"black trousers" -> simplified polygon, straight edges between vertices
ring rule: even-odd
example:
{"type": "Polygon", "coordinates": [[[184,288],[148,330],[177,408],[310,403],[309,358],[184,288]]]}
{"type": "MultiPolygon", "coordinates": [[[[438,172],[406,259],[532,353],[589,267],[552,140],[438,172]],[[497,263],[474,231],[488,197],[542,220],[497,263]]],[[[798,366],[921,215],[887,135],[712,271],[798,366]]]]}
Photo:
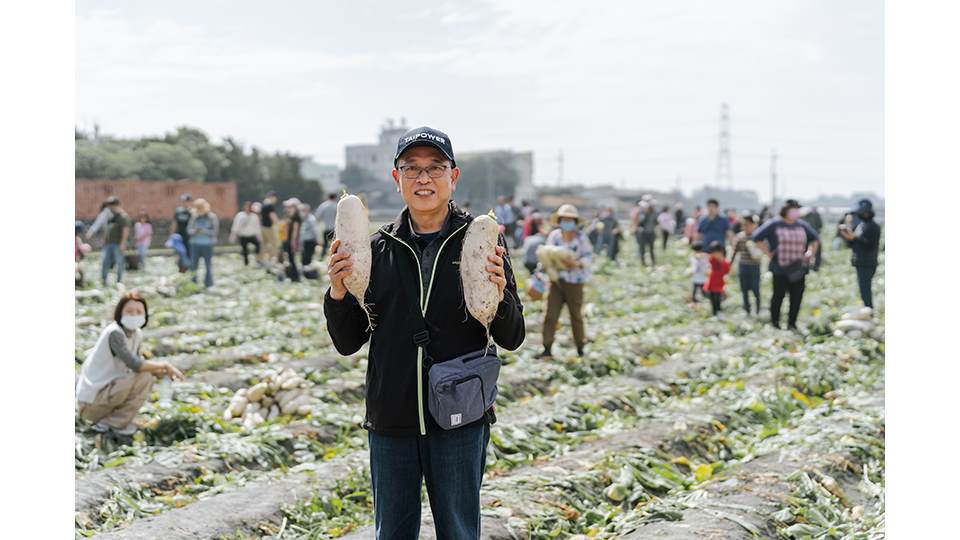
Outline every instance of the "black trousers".
{"type": "Polygon", "coordinates": [[[717,315],[721,310],[721,302],[723,298],[723,292],[710,292],[709,294],[712,310],[712,315],[717,315]]]}
{"type": "Polygon", "coordinates": [[[662,250],[665,251],[667,246],[667,243],[670,235],[669,231],[661,230],[662,244],[662,250]]]}
{"type": "Polygon", "coordinates": [[[296,259],[294,255],[292,246],[290,242],[287,241],[283,243],[283,249],[289,259],[289,265],[287,268],[287,275],[292,281],[296,282],[300,281],[300,273],[296,263],[296,259]]]}
{"type": "Polygon", "coordinates": [[[335,230],[325,230],[323,234],[323,243],[322,247],[321,258],[325,257],[334,238],[335,230]]]}
{"type": "Polygon", "coordinates": [[[242,252],[245,267],[248,265],[248,245],[252,244],[255,250],[254,252],[259,256],[260,250],[260,243],[259,239],[253,236],[241,236],[239,240],[242,252]]]}
{"type": "Polygon", "coordinates": [[[317,245],[317,240],[304,240],[303,244],[302,261],[303,266],[307,266],[311,264],[317,245]]]}
{"type": "Polygon", "coordinates": [[[618,232],[617,234],[612,235],[608,249],[608,255],[611,260],[616,261],[619,251],[620,236],[618,232]]]}
{"type": "Polygon", "coordinates": [[[771,300],[771,320],[774,326],[780,328],[780,321],[781,307],[785,297],[789,292],[789,298],[790,304],[788,314],[788,328],[795,328],[800,308],[805,287],[805,277],[791,284],[785,274],[773,274],[773,294],[771,300]]]}
{"type": "Polygon", "coordinates": [[[656,266],[654,250],[656,241],[656,233],[654,232],[649,233],[643,232],[638,232],[638,239],[639,243],[641,260],[642,264],[646,265],[646,250],[649,248],[651,263],[656,266]]]}
{"type": "Polygon", "coordinates": [[[700,283],[693,283],[691,298],[691,302],[699,302],[697,297],[698,293],[703,293],[703,288],[704,284],[700,283]]]}
{"type": "Polygon", "coordinates": [[[877,266],[856,266],[856,271],[860,295],[863,302],[866,307],[873,308],[872,295],[872,280],[876,272],[877,266]]]}

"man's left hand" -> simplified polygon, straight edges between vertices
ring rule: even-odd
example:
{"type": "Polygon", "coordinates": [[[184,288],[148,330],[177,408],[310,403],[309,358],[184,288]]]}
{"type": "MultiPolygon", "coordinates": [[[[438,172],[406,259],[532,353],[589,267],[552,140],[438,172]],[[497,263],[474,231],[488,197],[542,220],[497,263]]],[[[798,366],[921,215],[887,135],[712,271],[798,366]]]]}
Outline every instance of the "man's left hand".
{"type": "Polygon", "coordinates": [[[502,301],[504,297],[504,292],[506,284],[503,255],[505,254],[505,249],[500,246],[496,246],[496,255],[488,256],[488,260],[491,264],[487,265],[486,269],[490,274],[489,279],[497,285],[498,290],[499,300],[502,301]]]}

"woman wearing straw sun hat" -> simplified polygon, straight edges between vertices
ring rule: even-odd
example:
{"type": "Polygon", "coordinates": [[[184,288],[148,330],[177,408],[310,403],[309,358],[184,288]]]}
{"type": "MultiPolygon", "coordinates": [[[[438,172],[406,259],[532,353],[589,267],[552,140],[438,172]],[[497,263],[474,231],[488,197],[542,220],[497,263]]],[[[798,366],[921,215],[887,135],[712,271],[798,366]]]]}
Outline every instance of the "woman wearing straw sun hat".
{"type": "Polygon", "coordinates": [[[568,306],[575,343],[579,357],[583,355],[583,350],[586,340],[582,315],[583,293],[584,285],[590,276],[590,266],[592,259],[593,249],[588,237],[579,229],[583,222],[576,207],[570,204],[562,204],[551,217],[550,222],[555,229],[548,235],[545,245],[565,248],[575,253],[575,258],[567,264],[567,268],[559,272],[557,279],[551,279],[547,300],[546,313],[543,328],[543,340],[544,350],[537,358],[552,359],[551,349],[563,304],[568,306]]]}

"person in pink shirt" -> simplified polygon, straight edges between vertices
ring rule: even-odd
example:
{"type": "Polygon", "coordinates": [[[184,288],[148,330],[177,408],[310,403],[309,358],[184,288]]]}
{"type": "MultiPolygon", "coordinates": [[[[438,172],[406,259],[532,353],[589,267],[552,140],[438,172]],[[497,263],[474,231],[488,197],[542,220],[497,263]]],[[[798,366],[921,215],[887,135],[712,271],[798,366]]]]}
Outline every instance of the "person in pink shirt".
{"type": "Polygon", "coordinates": [[[688,217],[684,226],[683,235],[687,241],[687,243],[692,245],[694,243],[697,232],[697,221],[695,217],[688,217]]]}
{"type": "Polygon", "coordinates": [[[151,244],[153,231],[153,227],[149,216],[145,211],[141,211],[139,218],[134,227],[134,239],[139,258],[140,269],[145,268],[146,254],[151,244]]]}

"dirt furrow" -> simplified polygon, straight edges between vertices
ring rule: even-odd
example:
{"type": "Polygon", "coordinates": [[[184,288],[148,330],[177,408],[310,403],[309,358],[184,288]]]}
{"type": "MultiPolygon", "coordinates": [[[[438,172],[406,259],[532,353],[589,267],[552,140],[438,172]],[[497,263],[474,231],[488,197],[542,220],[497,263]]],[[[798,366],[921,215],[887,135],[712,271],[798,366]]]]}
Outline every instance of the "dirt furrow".
{"type": "Polygon", "coordinates": [[[284,477],[264,477],[249,482],[242,486],[193,503],[182,508],[173,509],[156,516],[138,520],[125,527],[94,536],[95,539],[154,540],[161,538],[175,540],[183,539],[216,538],[242,531],[255,532],[256,524],[278,518],[283,506],[312,495],[322,494],[332,489],[334,479],[345,476],[353,469],[362,468],[366,457],[366,452],[359,451],[325,462],[300,466],[284,477]]]}

